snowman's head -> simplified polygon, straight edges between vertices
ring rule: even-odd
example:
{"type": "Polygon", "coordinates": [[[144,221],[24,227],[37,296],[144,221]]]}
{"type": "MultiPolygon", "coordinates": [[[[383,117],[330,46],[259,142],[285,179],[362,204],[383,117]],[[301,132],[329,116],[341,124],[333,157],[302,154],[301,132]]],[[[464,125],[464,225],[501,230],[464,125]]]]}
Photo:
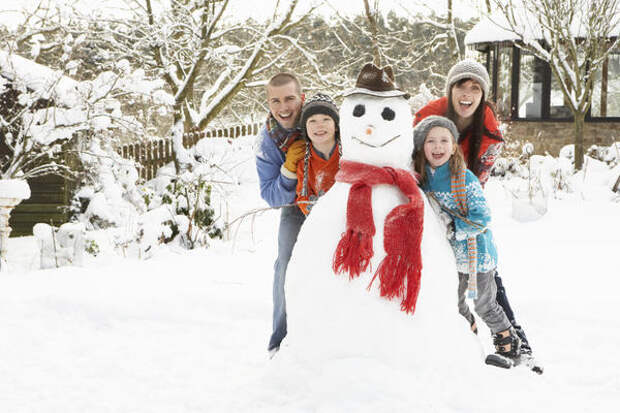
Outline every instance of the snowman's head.
{"type": "Polygon", "coordinates": [[[343,159],[380,166],[389,166],[406,169],[411,167],[411,157],[413,150],[413,121],[410,107],[407,101],[409,95],[397,89],[394,80],[392,69],[388,67],[381,69],[370,63],[364,66],[358,77],[355,88],[344,93],[345,98],[340,110],[340,127],[343,159]]]}
{"type": "Polygon", "coordinates": [[[361,94],[354,94],[345,98],[340,110],[340,124],[343,159],[380,166],[390,166],[405,169],[411,167],[411,157],[413,150],[413,121],[410,107],[406,99],[401,96],[387,98],[361,94]]]}

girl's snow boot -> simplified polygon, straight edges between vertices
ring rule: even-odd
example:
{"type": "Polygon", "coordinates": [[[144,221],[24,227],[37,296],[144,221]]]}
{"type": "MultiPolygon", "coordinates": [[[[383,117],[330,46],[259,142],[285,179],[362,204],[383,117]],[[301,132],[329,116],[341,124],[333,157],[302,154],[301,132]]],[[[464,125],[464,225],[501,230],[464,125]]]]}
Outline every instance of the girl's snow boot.
{"type": "Polygon", "coordinates": [[[493,343],[496,349],[496,354],[514,360],[518,358],[520,354],[521,346],[521,341],[513,328],[497,333],[493,335],[493,343]]]}
{"type": "Polygon", "coordinates": [[[520,339],[512,327],[510,329],[497,333],[493,335],[493,343],[496,349],[495,354],[490,354],[486,357],[485,362],[487,364],[503,368],[510,368],[518,364],[520,353],[520,339]]]}

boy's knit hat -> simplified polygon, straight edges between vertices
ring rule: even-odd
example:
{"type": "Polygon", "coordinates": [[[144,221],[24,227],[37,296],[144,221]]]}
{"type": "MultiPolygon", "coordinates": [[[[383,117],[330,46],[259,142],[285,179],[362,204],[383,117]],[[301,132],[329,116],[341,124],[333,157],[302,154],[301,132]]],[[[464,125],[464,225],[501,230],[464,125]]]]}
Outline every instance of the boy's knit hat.
{"type": "Polygon", "coordinates": [[[306,131],[306,123],[309,117],[316,114],[325,114],[329,116],[333,119],[337,129],[338,129],[339,119],[338,108],[330,96],[322,93],[317,93],[305,101],[301,113],[300,125],[303,136],[307,136],[306,131]]]}
{"type": "Polygon", "coordinates": [[[446,96],[449,96],[452,85],[461,80],[470,78],[478,82],[481,86],[484,92],[484,96],[488,99],[490,80],[489,75],[485,67],[476,61],[471,59],[465,59],[455,64],[450,70],[447,76],[446,87],[446,96]]]}
{"type": "Polygon", "coordinates": [[[415,127],[413,132],[414,136],[414,153],[417,153],[418,150],[423,147],[427,135],[433,127],[442,127],[448,129],[453,136],[456,142],[458,142],[459,132],[454,122],[447,118],[442,116],[431,115],[425,118],[415,127]]]}

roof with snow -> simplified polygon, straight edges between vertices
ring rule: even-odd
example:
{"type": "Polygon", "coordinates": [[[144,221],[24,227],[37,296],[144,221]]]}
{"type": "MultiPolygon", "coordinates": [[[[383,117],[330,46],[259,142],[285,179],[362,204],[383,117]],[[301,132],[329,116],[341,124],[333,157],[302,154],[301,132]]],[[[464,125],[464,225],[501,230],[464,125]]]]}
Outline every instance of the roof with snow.
{"type": "MultiPolygon", "coordinates": [[[[535,17],[521,10],[521,13],[515,13],[518,27],[516,31],[511,29],[505,16],[498,12],[483,17],[466,35],[465,40],[465,45],[472,45],[486,43],[499,43],[509,41],[521,40],[521,33],[525,39],[542,39],[545,37],[538,22],[535,17]]],[[[582,37],[584,32],[584,27],[576,22],[570,31],[577,37],[582,37]]],[[[609,34],[610,39],[620,35],[620,25],[616,25],[609,34]]]]}
{"type": "Polygon", "coordinates": [[[51,99],[58,105],[71,107],[77,104],[80,100],[80,96],[79,91],[81,83],[62,74],[61,71],[55,70],[13,53],[9,53],[4,50],[0,50],[0,75],[17,84],[22,84],[26,87],[40,96],[40,98],[51,99]]]}

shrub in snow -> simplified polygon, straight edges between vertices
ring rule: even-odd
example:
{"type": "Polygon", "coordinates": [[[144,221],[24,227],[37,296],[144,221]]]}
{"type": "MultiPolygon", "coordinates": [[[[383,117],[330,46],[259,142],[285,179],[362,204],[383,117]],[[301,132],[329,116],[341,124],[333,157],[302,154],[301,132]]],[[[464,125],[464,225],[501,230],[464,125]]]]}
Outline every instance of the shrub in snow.
{"type": "Polygon", "coordinates": [[[33,228],[33,234],[37,241],[40,253],[40,269],[53,268],[69,265],[82,265],[83,259],[83,253],[85,249],[85,229],[83,224],[79,223],[66,223],[57,228],[44,223],[38,223],[33,228]]]}
{"type": "Polygon", "coordinates": [[[112,148],[109,143],[101,145],[99,138],[94,138],[87,150],[82,152],[80,156],[83,168],[79,190],[74,194],[71,205],[71,211],[78,221],[83,223],[88,229],[102,229],[112,227],[122,227],[134,222],[139,214],[146,212],[146,205],[140,191],[136,185],[139,177],[137,170],[132,161],[121,158],[112,148]]]}
{"type": "Polygon", "coordinates": [[[617,142],[608,147],[594,145],[589,148],[586,153],[588,157],[604,162],[610,166],[613,167],[620,164],[620,142],[617,142]]]}
{"type": "Polygon", "coordinates": [[[98,244],[97,243],[94,239],[86,239],[85,244],[85,251],[89,254],[95,257],[100,253],[100,249],[98,244]]]}
{"type": "Polygon", "coordinates": [[[211,205],[212,186],[206,182],[205,178],[200,175],[196,176],[188,172],[180,176],[166,187],[166,192],[162,195],[161,202],[169,207],[174,218],[171,222],[171,227],[174,235],[179,234],[181,243],[188,248],[193,248],[197,246],[207,246],[210,238],[222,238],[222,227],[216,223],[215,212],[211,205]]]}
{"type": "Polygon", "coordinates": [[[139,182],[137,171],[131,162],[123,159],[107,145],[100,146],[103,140],[93,139],[93,143],[81,158],[86,171],[82,180],[82,187],[77,191],[72,204],[76,220],[83,223],[90,229],[109,229],[116,248],[121,255],[147,259],[160,244],[176,242],[188,249],[208,245],[210,239],[222,237],[225,200],[250,168],[252,159],[251,140],[204,139],[187,151],[191,169],[178,176],[175,173],[171,163],[159,169],[155,178],[147,182],[139,182]]]}
{"type": "Polygon", "coordinates": [[[593,146],[587,151],[591,156],[586,156],[582,170],[575,173],[574,166],[574,145],[567,145],[562,148],[558,157],[535,155],[529,155],[534,152],[532,145],[526,143],[521,149],[521,157],[512,157],[498,158],[492,171],[492,175],[498,177],[504,181],[504,185],[513,195],[515,199],[526,199],[531,207],[536,206],[536,210],[531,213],[521,210],[515,214],[526,219],[530,219],[543,211],[547,197],[563,198],[569,194],[579,194],[582,198],[591,197],[613,198],[609,191],[614,191],[615,183],[620,179],[619,142],[608,147],[600,146],[593,146]]]}
{"type": "Polygon", "coordinates": [[[572,162],[574,162],[574,145],[570,144],[572,145],[567,145],[561,148],[560,152],[559,153],[559,157],[562,158],[566,159],[572,162]]]}

